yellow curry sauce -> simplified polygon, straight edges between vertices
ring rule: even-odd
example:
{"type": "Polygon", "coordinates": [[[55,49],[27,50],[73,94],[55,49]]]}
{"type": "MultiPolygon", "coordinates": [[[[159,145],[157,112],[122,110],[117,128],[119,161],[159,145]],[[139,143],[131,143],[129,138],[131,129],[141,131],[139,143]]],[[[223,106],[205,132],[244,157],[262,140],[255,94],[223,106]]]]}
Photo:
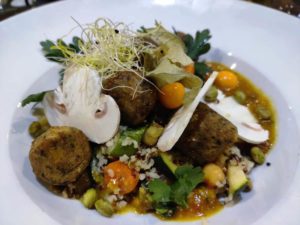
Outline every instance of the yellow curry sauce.
{"type": "MultiPolygon", "coordinates": [[[[207,64],[213,68],[214,71],[228,70],[237,75],[239,83],[238,90],[243,91],[247,97],[246,104],[257,119],[258,117],[256,110],[257,106],[263,106],[270,110],[272,115],[270,120],[260,121],[262,126],[269,131],[270,135],[269,141],[259,146],[267,153],[271,148],[275,141],[276,137],[276,128],[275,124],[276,114],[271,102],[267,96],[247,78],[239,73],[219,63],[211,62],[207,64]]],[[[187,208],[177,210],[176,214],[172,218],[168,219],[160,217],[160,219],[164,220],[187,221],[192,221],[211,216],[220,211],[223,207],[222,203],[217,198],[215,189],[210,188],[202,186],[197,188],[189,195],[188,200],[188,204],[187,208]]],[[[137,204],[137,198],[134,198],[132,202],[122,209],[119,213],[124,214],[122,213],[132,212],[143,213],[143,207],[145,207],[144,203],[137,204]]],[[[224,93],[227,95],[231,95],[234,93],[224,93]]]]}
{"type": "MultiPolygon", "coordinates": [[[[243,75],[237,72],[222,64],[214,62],[209,62],[208,65],[212,67],[214,71],[218,71],[227,70],[232,72],[237,76],[239,81],[239,85],[238,89],[244,92],[247,96],[246,103],[247,106],[257,119],[259,117],[256,109],[259,106],[263,106],[268,109],[271,113],[271,120],[263,120],[259,121],[263,128],[269,131],[269,138],[268,142],[263,144],[265,148],[261,148],[267,153],[275,142],[276,138],[276,113],[272,103],[262,90],[255,86],[252,81],[247,78],[243,75]]],[[[228,95],[232,95],[234,93],[225,93],[228,95]]]]}

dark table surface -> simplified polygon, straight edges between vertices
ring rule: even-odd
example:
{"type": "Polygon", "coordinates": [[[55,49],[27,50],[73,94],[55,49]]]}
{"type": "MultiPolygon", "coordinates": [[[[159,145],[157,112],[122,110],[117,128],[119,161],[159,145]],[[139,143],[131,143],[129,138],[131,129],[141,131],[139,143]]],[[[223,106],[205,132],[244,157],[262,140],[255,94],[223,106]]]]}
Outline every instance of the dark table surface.
{"type": "MultiPolygon", "coordinates": [[[[14,5],[12,0],[0,0],[0,21],[24,11],[31,9],[31,8],[46,4],[51,2],[58,1],[56,0],[24,0],[23,6],[12,6],[14,5]]],[[[254,2],[260,4],[277,9],[300,18],[300,0],[248,0],[246,1],[254,2]]],[[[22,3],[22,1],[21,0],[17,1],[22,3]]]]}

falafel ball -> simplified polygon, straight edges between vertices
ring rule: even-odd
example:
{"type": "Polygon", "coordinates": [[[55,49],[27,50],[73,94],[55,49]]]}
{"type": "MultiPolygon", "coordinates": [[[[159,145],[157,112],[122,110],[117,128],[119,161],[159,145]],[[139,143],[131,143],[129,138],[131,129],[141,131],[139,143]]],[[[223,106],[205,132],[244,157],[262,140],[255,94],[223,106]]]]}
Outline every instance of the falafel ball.
{"type": "Polygon", "coordinates": [[[30,162],[34,173],[35,173],[36,177],[46,183],[53,185],[64,185],[71,182],[75,182],[85,170],[89,164],[92,156],[90,145],[87,138],[83,133],[83,132],[75,128],[61,126],[59,127],[52,127],[33,141],[29,155],[30,162]]]}
{"type": "Polygon", "coordinates": [[[113,97],[117,103],[120,109],[122,122],[130,126],[137,126],[143,123],[148,116],[153,110],[155,106],[157,99],[157,91],[154,86],[150,84],[137,75],[133,72],[129,71],[123,71],[115,73],[115,75],[103,81],[103,86],[104,88],[103,93],[107,94],[113,97]],[[135,90],[136,87],[138,87],[136,91],[135,90]]]}
{"type": "Polygon", "coordinates": [[[194,163],[201,165],[212,162],[216,161],[219,156],[227,149],[232,147],[238,140],[237,128],[229,121],[214,111],[205,104],[201,102],[197,107],[189,123],[184,132],[174,147],[183,154],[190,158],[194,163]]]}

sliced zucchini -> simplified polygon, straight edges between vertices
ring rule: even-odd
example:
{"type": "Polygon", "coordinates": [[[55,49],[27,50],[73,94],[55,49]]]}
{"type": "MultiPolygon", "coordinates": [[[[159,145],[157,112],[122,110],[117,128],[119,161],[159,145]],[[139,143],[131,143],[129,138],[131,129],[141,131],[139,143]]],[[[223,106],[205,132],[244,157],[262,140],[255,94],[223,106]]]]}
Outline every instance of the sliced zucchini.
{"type": "Polygon", "coordinates": [[[145,127],[140,127],[142,128],[126,130],[122,132],[116,136],[113,145],[109,147],[108,151],[109,155],[116,157],[123,156],[121,155],[126,155],[130,156],[136,153],[138,149],[138,146],[140,143],[145,131],[145,127]]]}
{"type": "Polygon", "coordinates": [[[246,175],[242,169],[238,166],[229,166],[227,172],[227,176],[229,187],[229,193],[230,195],[234,195],[242,190],[248,183],[248,179],[246,175]]]}
{"type": "Polygon", "coordinates": [[[163,127],[157,123],[153,122],[146,130],[143,136],[143,143],[149,146],[154,146],[156,144],[164,129],[164,127],[163,127]]]}
{"type": "Polygon", "coordinates": [[[165,164],[174,175],[175,173],[175,172],[178,166],[173,162],[173,160],[172,155],[169,154],[165,152],[160,152],[160,156],[163,161],[165,164]]]}

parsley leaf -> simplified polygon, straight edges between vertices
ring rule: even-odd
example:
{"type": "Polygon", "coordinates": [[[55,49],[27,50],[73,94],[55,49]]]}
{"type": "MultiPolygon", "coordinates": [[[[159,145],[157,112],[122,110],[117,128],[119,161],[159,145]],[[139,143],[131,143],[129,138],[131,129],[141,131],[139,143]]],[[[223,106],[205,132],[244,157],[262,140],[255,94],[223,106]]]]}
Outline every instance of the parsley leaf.
{"type": "Polygon", "coordinates": [[[208,52],[209,51],[211,46],[210,45],[208,42],[211,37],[210,32],[208,29],[204,29],[206,30],[196,32],[195,38],[188,34],[183,37],[183,40],[186,46],[186,51],[187,55],[191,57],[193,61],[198,61],[200,55],[202,55],[208,52]]]}
{"type": "Polygon", "coordinates": [[[23,107],[28,104],[30,103],[37,102],[35,103],[40,102],[43,100],[43,99],[45,95],[48,91],[43,91],[45,92],[42,92],[34,94],[29,95],[29,96],[22,100],[21,104],[22,106],[23,107]]]}
{"type": "Polygon", "coordinates": [[[203,181],[203,173],[200,168],[201,167],[194,167],[191,165],[185,165],[178,167],[175,172],[175,175],[178,179],[179,180],[189,181],[192,189],[194,189],[199,183],[203,181]]]}
{"type": "Polygon", "coordinates": [[[152,195],[152,200],[156,202],[169,202],[171,198],[171,188],[166,183],[159,179],[155,179],[150,182],[148,187],[150,191],[150,192],[154,193],[152,195]]]}
{"type": "Polygon", "coordinates": [[[176,176],[178,180],[172,186],[172,193],[173,201],[177,204],[182,207],[187,207],[187,197],[194,189],[199,183],[203,181],[203,174],[200,168],[199,167],[195,167],[195,168],[191,165],[185,165],[178,167],[175,172],[175,176],[176,176]]]}
{"type": "Polygon", "coordinates": [[[154,207],[157,213],[161,215],[170,215],[170,213],[176,209],[173,207],[177,205],[182,208],[187,207],[187,198],[190,193],[194,190],[197,185],[203,181],[203,174],[200,167],[194,167],[191,165],[184,165],[178,167],[175,172],[175,176],[177,179],[170,187],[167,183],[161,180],[157,179],[150,181],[148,186],[150,193],[152,193],[151,197],[154,203],[154,207]]]}
{"type": "Polygon", "coordinates": [[[49,40],[47,40],[40,42],[41,47],[42,45],[42,50],[44,54],[44,55],[48,60],[60,63],[63,63],[66,56],[65,56],[61,50],[56,48],[58,45],[66,47],[69,50],[73,52],[78,53],[81,51],[80,46],[83,41],[82,39],[76,36],[74,36],[72,40],[72,43],[68,44],[65,43],[62,39],[58,39],[55,44],[53,41],[49,40]]]}
{"type": "Polygon", "coordinates": [[[212,72],[211,66],[210,68],[205,62],[196,62],[195,65],[195,74],[201,78],[201,79],[205,80],[205,79],[207,75],[208,74],[212,72]]]}

